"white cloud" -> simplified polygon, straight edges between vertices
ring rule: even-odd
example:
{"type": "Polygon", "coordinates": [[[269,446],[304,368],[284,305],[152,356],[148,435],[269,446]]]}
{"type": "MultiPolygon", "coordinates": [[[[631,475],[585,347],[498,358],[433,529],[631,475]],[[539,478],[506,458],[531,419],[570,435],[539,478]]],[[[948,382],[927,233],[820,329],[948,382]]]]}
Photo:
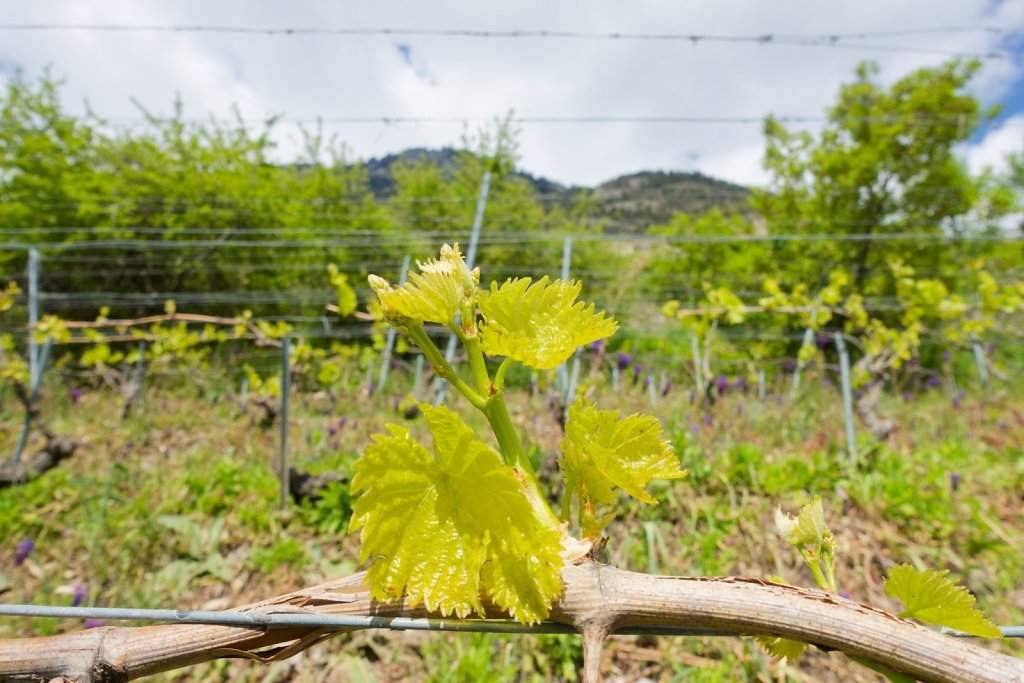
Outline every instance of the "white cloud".
{"type": "MultiPolygon", "coordinates": [[[[911,69],[944,61],[943,54],[720,43],[394,36],[280,36],[177,33],[60,33],[4,33],[0,64],[21,63],[32,77],[49,64],[67,80],[62,94],[70,110],[83,111],[85,98],[102,115],[136,117],[132,96],[154,112],[167,112],[179,92],[189,117],[228,116],[233,102],[251,119],[278,112],[302,118],[367,116],[456,117],[489,120],[512,109],[523,116],[705,116],[820,115],[861,59],[878,60],[889,82],[911,69]],[[396,42],[408,45],[407,60],[396,53],[396,42]]],[[[427,4],[404,0],[352,3],[170,0],[136,3],[125,0],[71,0],[47,3],[6,3],[5,22],[67,22],[339,27],[558,29],[586,32],[671,32],[731,35],[848,33],[936,26],[1024,26],[1024,1],[991,4],[988,0],[878,0],[824,5],[810,0],[783,0],[767,3],[696,0],[685,3],[656,2],[511,0],[484,4],[452,0],[427,4]]],[[[759,125],[607,124],[530,124],[523,127],[521,150],[525,169],[567,183],[593,184],[623,173],[644,169],[687,168],[745,183],[761,180],[759,125]]],[[[329,128],[360,157],[375,156],[409,147],[457,144],[463,129],[459,124],[433,123],[420,125],[348,124],[329,128]]],[[[986,52],[996,47],[1000,38],[985,31],[866,39],[857,42],[878,46],[915,46],[926,50],[986,52]]],[[[987,101],[998,101],[1020,78],[1024,69],[1019,58],[988,61],[974,88],[987,101]]],[[[282,126],[280,155],[294,154],[298,148],[296,128],[282,126]]]]}
{"type": "Polygon", "coordinates": [[[1024,113],[1009,117],[998,127],[992,129],[978,143],[965,147],[963,152],[970,170],[975,173],[982,171],[985,167],[990,167],[998,172],[1007,169],[1006,156],[1011,153],[1019,153],[1024,151],[1024,113]]]}

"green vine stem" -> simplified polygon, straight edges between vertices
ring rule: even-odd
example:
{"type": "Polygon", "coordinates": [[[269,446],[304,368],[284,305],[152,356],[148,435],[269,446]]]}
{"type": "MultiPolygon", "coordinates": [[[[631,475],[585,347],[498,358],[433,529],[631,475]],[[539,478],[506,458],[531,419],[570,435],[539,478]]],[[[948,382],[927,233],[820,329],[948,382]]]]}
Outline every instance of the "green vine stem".
{"type": "Polygon", "coordinates": [[[411,341],[419,347],[430,362],[436,374],[447,381],[473,405],[481,411],[485,411],[487,400],[473,389],[454,369],[426,333],[421,324],[413,324],[405,331],[411,341]]]}

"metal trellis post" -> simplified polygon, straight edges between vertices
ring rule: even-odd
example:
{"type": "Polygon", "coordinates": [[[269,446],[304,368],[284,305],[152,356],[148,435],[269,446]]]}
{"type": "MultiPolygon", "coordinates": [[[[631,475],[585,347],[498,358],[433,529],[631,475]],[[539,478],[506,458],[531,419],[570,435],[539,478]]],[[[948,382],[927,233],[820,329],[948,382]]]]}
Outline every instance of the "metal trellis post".
{"type": "Polygon", "coordinates": [[[704,391],[704,380],[702,375],[702,371],[700,347],[699,341],[695,332],[691,337],[691,347],[694,365],[694,377],[698,396],[704,391]]]}
{"type": "Polygon", "coordinates": [[[974,340],[972,343],[973,354],[978,369],[979,375],[983,388],[987,388],[989,381],[989,373],[983,347],[980,341],[974,340]]]}
{"type": "Polygon", "coordinates": [[[130,400],[134,403],[140,403],[142,391],[142,379],[144,368],[144,356],[146,348],[146,341],[140,341],[137,351],[137,357],[134,369],[133,378],[133,388],[130,400]]]}
{"type": "MultiPolygon", "coordinates": [[[[470,240],[465,259],[468,268],[472,270],[474,266],[491,180],[491,171],[487,170],[483,176],[474,218],[470,240]]],[[[453,332],[449,337],[444,356],[447,362],[451,364],[455,356],[457,337],[453,332]]],[[[443,403],[446,391],[447,384],[444,380],[439,380],[436,387],[435,404],[443,403]]]]}
{"type": "MultiPolygon", "coordinates": [[[[799,391],[801,380],[801,374],[805,364],[803,360],[798,358],[796,367],[794,372],[791,393],[791,398],[795,398],[799,391]]],[[[806,328],[801,346],[801,350],[812,343],[813,332],[813,328],[806,328]]]]}
{"type": "MultiPolygon", "coordinates": [[[[382,391],[387,382],[397,331],[394,327],[389,327],[387,334],[385,346],[382,356],[377,385],[374,390],[374,393],[382,391]]],[[[405,254],[400,269],[400,273],[398,281],[399,286],[404,285],[407,279],[407,272],[410,266],[410,256],[405,254]]]]}
{"type": "Polygon", "coordinates": [[[858,457],[857,452],[853,410],[852,386],[851,388],[849,355],[841,332],[836,332],[834,338],[839,357],[841,377],[843,408],[848,454],[852,465],[856,465],[858,457]]]}
{"type": "Polygon", "coordinates": [[[38,358],[38,371],[34,379],[30,380],[29,393],[29,404],[26,409],[22,427],[15,449],[13,460],[14,464],[19,463],[27,442],[32,420],[32,407],[38,402],[44,368],[48,361],[52,345],[52,338],[47,336],[38,358]]]}
{"type": "Polygon", "coordinates": [[[422,380],[425,357],[421,354],[416,356],[414,367],[414,381],[412,395],[417,398],[420,394],[422,386],[422,380]]]}
{"type": "MultiPolygon", "coordinates": [[[[559,380],[564,391],[563,398],[563,403],[567,407],[571,404],[575,396],[580,370],[580,363],[579,348],[573,352],[573,362],[571,370],[563,363],[558,369],[559,380]]],[[[563,239],[563,250],[560,279],[569,282],[571,270],[573,241],[570,236],[563,239]]]]}
{"type": "Polygon", "coordinates": [[[39,287],[40,259],[39,250],[33,247],[29,250],[27,270],[28,288],[28,318],[29,326],[28,349],[30,372],[30,385],[34,386],[40,373],[39,364],[39,347],[35,336],[39,315],[39,287]]]}
{"type": "Polygon", "coordinates": [[[249,378],[247,374],[243,376],[240,389],[239,400],[239,407],[241,412],[245,413],[247,410],[247,404],[249,389],[249,378]]]}
{"type": "Polygon", "coordinates": [[[282,338],[280,398],[280,459],[279,465],[280,479],[280,506],[282,510],[286,508],[288,503],[289,489],[288,437],[289,417],[289,404],[291,377],[290,368],[291,342],[290,337],[286,336],[282,338]]]}

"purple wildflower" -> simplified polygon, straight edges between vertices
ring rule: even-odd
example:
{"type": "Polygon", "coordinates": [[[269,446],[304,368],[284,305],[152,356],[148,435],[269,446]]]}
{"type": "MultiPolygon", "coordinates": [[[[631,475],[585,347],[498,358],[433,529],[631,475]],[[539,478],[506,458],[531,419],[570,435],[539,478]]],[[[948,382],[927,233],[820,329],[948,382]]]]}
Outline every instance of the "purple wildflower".
{"type": "Polygon", "coordinates": [[[952,359],[952,353],[949,351],[944,351],[942,355],[942,361],[945,363],[949,363],[952,359]]]}
{"type": "Polygon", "coordinates": [[[939,377],[935,375],[930,375],[927,380],[927,384],[934,389],[940,385],[940,381],[939,377]]]}
{"type": "Polygon", "coordinates": [[[966,393],[962,390],[958,390],[952,398],[952,404],[953,408],[958,408],[966,396],[966,393]]]}
{"type": "Polygon", "coordinates": [[[863,397],[864,393],[863,390],[859,389],[855,389],[853,392],[853,396],[855,400],[859,400],[863,397]]]}
{"type": "Polygon", "coordinates": [[[747,381],[745,377],[738,377],[732,384],[732,386],[744,392],[748,387],[747,381]]]}
{"type": "Polygon", "coordinates": [[[701,431],[701,427],[696,421],[690,421],[690,427],[695,436],[699,436],[701,431]]]}
{"type": "Polygon", "coordinates": [[[624,371],[628,367],[632,360],[632,356],[629,354],[621,351],[616,354],[616,360],[618,367],[620,371],[624,371]]]}
{"type": "Polygon", "coordinates": [[[343,416],[337,421],[337,427],[339,430],[344,427],[347,423],[348,422],[347,417],[343,416]]]}
{"type": "Polygon", "coordinates": [[[715,387],[719,394],[723,394],[729,385],[729,380],[727,376],[723,375],[720,375],[715,378],[714,383],[715,387]]]}
{"type": "Polygon", "coordinates": [[[97,628],[105,626],[105,621],[101,619],[90,618],[85,620],[84,624],[84,628],[87,629],[97,628]]]}
{"type": "Polygon", "coordinates": [[[912,393],[908,390],[904,390],[902,393],[902,397],[905,402],[910,402],[910,401],[912,397],[912,393]]]}
{"type": "Polygon", "coordinates": [[[644,379],[644,388],[647,389],[650,387],[653,382],[653,377],[652,373],[648,373],[644,379]]]}
{"type": "Polygon", "coordinates": [[[85,600],[88,594],[88,588],[86,584],[76,584],[73,593],[71,606],[74,607],[81,605],[85,600]]]}
{"type": "Polygon", "coordinates": [[[329,437],[334,437],[338,430],[336,423],[330,422],[327,427],[327,432],[329,437]]]}
{"type": "Polygon", "coordinates": [[[821,349],[826,349],[832,341],[828,335],[823,334],[819,334],[816,339],[818,347],[821,349]]]}
{"type": "Polygon", "coordinates": [[[713,422],[713,418],[711,413],[706,413],[702,419],[702,424],[706,426],[710,426],[713,422]]]}
{"type": "Polygon", "coordinates": [[[662,388],[661,393],[661,397],[666,397],[673,387],[673,382],[667,379],[662,388]]]}
{"type": "Polygon", "coordinates": [[[21,565],[35,549],[35,541],[29,537],[19,542],[16,547],[16,552],[14,560],[15,567],[21,565]]]}
{"type": "Polygon", "coordinates": [[[634,364],[632,367],[633,376],[632,383],[634,387],[638,384],[640,375],[643,370],[643,366],[639,364],[634,364]]]}
{"type": "Polygon", "coordinates": [[[831,379],[828,375],[824,375],[822,379],[822,386],[826,388],[829,388],[833,386],[833,383],[831,379]]]}
{"type": "Polygon", "coordinates": [[[589,345],[589,349],[594,353],[598,353],[603,350],[606,341],[605,339],[601,339],[593,342],[589,345]]]}
{"type": "Polygon", "coordinates": [[[784,372],[789,373],[794,371],[796,367],[796,363],[791,359],[787,359],[783,361],[782,367],[784,372]]]}
{"type": "Polygon", "coordinates": [[[69,390],[69,394],[72,404],[77,404],[83,393],[81,389],[77,387],[73,387],[69,390]]]}
{"type": "Polygon", "coordinates": [[[958,489],[961,482],[961,475],[955,472],[950,474],[950,482],[951,490],[955,493],[958,489]]]}

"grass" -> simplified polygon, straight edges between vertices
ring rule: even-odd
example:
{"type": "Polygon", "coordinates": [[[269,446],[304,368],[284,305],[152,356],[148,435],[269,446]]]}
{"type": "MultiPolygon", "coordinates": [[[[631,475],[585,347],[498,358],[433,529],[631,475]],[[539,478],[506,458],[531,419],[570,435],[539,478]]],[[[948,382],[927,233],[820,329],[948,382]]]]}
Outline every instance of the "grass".
{"type": "MultiPolygon", "coordinates": [[[[778,576],[797,584],[814,585],[793,552],[772,531],[775,508],[791,511],[818,494],[840,545],[839,584],[852,598],[890,609],[897,607],[881,590],[885,570],[896,562],[949,569],[977,595],[981,607],[998,623],[1024,623],[1024,397],[1005,392],[967,398],[957,408],[937,390],[914,398],[887,397],[880,408],[901,426],[886,445],[860,437],[861,461],[853,467],[846,458],[838,393],[807,378],[807,394],[795,402],[747,393],[728,394],[707,411],[691,403],[688,390],[675,390],[652,408],[642,387],[615,392],[595,381],[588,384],[602,406],[653,412],[663,419],[690,477],[655,486],[659,506],[628,504],[608,531],[607,560],[620,567],[667,574],[778,576]]],[[[29,484],[0,492],[0,588],[3,601],[66,605],[85,586],[83,605],[223,609],[357,570],[357,540],[345,534],[352,502],[344,485],[333,485],[321,501],[278,509],[277,429],[261,429],[225,386],[204,389],[156,384],[147,387],[142,408],[122,420],[117,396],[103,389],[90,390],[73,404],[54,373],[42,411],[55,431],[72,435],[84,444],[73,459],[29,484]],[[17,542],[32,538],[36,547],[23,563],[13,563],[17,542]]],[[[369,632],[341,636],[294,659],[265,666],[249,662],[219,661],[163,676],[164,680],[324,680],[327,671],[340,680],[519,681],[574,680],[582,655],[577,638],[369,632]]],[[[881,680],[838,655],[814,651],[796,666],[773,662],[748,639],[616,637],[607,646],[605,670],[626,680],[703,681],[881,680]]],[[[396,397],[355,397],[332,407],[319,396],[297,394],[292,400],[291,456],[301,470],[346,472],[372,434],[389,421],[408,422],[395,409],[396,397]]],[[[512,411],[537,459],[551,461],[562,435],[545,396],[511,396],[512,411]]],[[[0,637],[54,634],[82,628],[79,620],[1,618],[0,637]]],[[[13,400],[0,407],[0,448],[11,453],[19,421],[13,400]]],[[[1003,641],[992,646],[1024,657],[1022,645],[1003,641]]],[[[469,423],[482,427],[482,420],[462,409],[469,423]]],[[[412,429],[422,436],[422,421],[412,420],[412,429]]],[[[552,486],[558,488],[557,475],[547,466],[552,486]]]]}

